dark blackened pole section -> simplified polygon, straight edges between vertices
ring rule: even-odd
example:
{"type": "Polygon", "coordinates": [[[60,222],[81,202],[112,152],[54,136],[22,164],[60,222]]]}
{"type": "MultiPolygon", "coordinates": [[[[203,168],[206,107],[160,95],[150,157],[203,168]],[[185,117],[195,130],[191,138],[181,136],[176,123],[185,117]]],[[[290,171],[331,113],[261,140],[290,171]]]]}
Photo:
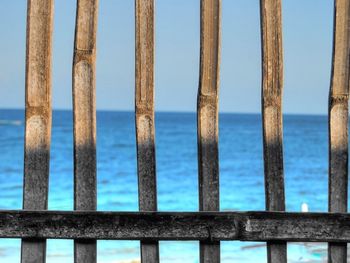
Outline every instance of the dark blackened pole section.
{"type": "MultiPolygon", "coordinates": [[[[53,11],[53,0],[28,0],[27,5],[27,29],[26,52],[26,96],[25,100],[26,104],[25,141],[24,170],[24,184],[23,207],[26,210],[46,210],[48,206],[48,195],[49,173],[50,151],[51,129],[52,116],[51,109],[51,71],[52,49],[53,11]]],[[[46,261],[46,240],[31,240],[25,239],[22,241],[21,258],[21,263],[30,263],[32,262],[41,263],[46,261]]]]}
{"type": "MultiPolygon", "coordinates": [[[[157,211],[157,205],[156,167],[155,152],[155,139],[154,116],[154,7],[155,5],[154,0],[135,0],[135,8],[136,52],[135,57],[136,61],[135,70],[135,81],[136,85],[135,90],[136,133],[137,149],[138,176],[139,198],[139,207],[140,211],[157,211]]],[[[159,262],[159,246],[157,241],[151,242],[141,242],[141,263],[155,263],[159,262]]]]}
{"type": "MultiPolygon", "coordinates": [[[[96,210],[96,117],[95,94],[95,76],[96,42],[97,18],[98,0],[77,0],[77,7],[73,70],[73,97],[74,119],[74,210],[96,210]]],[[[76,263],[96,263],[96,240],[75,240],[74,245],[74,259],[76,263]]]]}
{"type": "MultiPolygon", "coordinates": [[[[348,199],[348,105],[349,83],[349,46],[350,36],[349,32],[350,20],[350,0],[336,0],[334,10],[333,56],[332,69],[331,84],[329,96],[329,184],[329,212],[347,212],[348,199]]],[[[347,243],[330,243],[328,249],[328,262],[333,263],[343,263],[347,262],[347,243]]]]}
{"type": "MultiPolygon", "coordinates": [[[[197,101],[197,121],[198,143],[199,186],[199,199],[200,211],[219,211],[220,204],[219,195],[219,174],[218,151],[218,103],[219,81],[220,45],[221,0],[201,0],[200,59],[200,72],[199,87],[197,101]]],[[[220,242],[200,242],[200,262],[220,263],[220,242]]]]}
{"type": "MultiPolygon", "coordinates": [[[[265,183],[266,209],[270,211],[285,211],[285,205],[284,175],[283,166],[283,134],[282,111],[283,68],[282,30],[281,0],[260,0],[261,16],[262,55],[262,106],[263,128],[264,163],[265,183]]],[[[286,242],[282,242],[278,243],[268,242],[267,246],[268,260],[269,263],[287,263],[287,249],[286,242]]]]}

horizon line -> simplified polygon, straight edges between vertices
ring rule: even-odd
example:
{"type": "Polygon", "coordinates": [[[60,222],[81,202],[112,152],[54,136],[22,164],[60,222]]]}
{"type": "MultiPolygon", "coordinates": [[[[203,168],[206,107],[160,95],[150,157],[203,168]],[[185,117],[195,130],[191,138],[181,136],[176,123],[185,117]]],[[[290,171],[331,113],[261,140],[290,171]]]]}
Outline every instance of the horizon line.
{"type": "MultiPolygon", "coordinates": [[[[172,114],[175,113],[192,114],[196,114],[196,111],[192,111],[172,110],[155,110],[155,113],[168,113],[172,114]]],[[[328,114],[320,113],[302,113],[284,112],[283,115],[291,115],[312,116],[328,116],[328,114]]],[[[223,111],[219,111],[219,114],[235,114],[256,115],[261,115],[261,112],[245,112],[223,111]]],[[[96,112],[120,112],[131,113],[135,112],[134,110],[118,109],[97,109],[96,112]]],[[[26,109],[24,108],[1,108],[0,106],[0,110],[12,110],[23,111],[26,109]]],[[[62,108],[53,108],[52,111],[73,111],[72,109],[62,108]]]]}

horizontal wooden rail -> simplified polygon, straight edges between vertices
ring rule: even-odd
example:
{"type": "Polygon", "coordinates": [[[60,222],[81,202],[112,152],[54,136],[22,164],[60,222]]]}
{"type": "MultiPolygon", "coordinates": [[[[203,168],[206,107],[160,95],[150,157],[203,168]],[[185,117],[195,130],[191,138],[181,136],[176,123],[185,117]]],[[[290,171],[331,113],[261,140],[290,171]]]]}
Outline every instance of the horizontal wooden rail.
{"type": "Polygon", "coordinates": [[[296,213],[274,212],[174,212],[111,212],[77,211],[0,211],[0,238],[42,238],[75,239],[136,240],[148,241],[161,240],[195,240],[211,242],[222,240],[261,241],[277,241],[314,242],[350,242],[350,214],[344,213],[296,213]]]}

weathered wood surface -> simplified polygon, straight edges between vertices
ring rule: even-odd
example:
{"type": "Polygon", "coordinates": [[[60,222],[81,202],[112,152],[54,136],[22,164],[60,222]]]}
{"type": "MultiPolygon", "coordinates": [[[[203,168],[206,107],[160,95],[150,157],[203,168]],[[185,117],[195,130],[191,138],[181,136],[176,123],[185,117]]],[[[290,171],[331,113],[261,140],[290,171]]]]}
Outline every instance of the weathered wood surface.
{"type": "MultiPolygon", "coordinates": [[[[23,206],[24,210],[42,210],[47,209],[48,201],[49,168],[50,156],[51,124],[52,121],[51,110],[51,71],[52,49],[53,11],[53,0],[28,0],[27,5],[27,32],[26,55],[26,100],[25,143],[24,168],[24,183],[23,206]]],[[[21,262],[26,263],[37,262],[35,263],[45,262],[46,250],[46,240],[22,240],[21,262]]]]}
{"type": "MultiPolygon", "coordinates": [[[[265,182],[266,209],[270,211],[285,211],[285,205],[284,181],[283,162],[283,138],[282,109],[283,69],[282,32],[281,0],[260,0],[261,18],[262,54],[262,107],[263,129],[264,162],[265,182]]],[[[287,262],[287,249],[285,241],[277,243],[267,243],[268,257],[268,262],[280,263],[287,262]]]]}
{"type": "MultiPolygon", "coordinates": [[[[197,101],[197,121],[198,143],[199,190],[199,207],[200,211],[218,211],[220,202],[219,197],[219,174],[218,151],[218,104],[219,82],[220,46],[220,30],[221,8],[221,0],[201,0],[201,9],[200,52],[200,73],[198,94],[197,101]]],[[[212,262],[210,263],[220,262],[220,242],[200,242],[200,262],[212,262]]]]}
{"type": "MultiPolygon", "coordinates": [[[[350,36],[349,32],[350,24],[350,0],[336,0],[334,8],[333,59],[332,68],[331,85],[329,97],[329,212],[347,212],[348,200],[348,107],[349,85],[349,76],[350,36]]],[[[347,262],[347,243],[343,244],[329,244],[328,262],[334,263],[347,262]]]]}
{"type": "MultiPolygon", "coordinates": [[[[154,116],[154,22],[154,18],[155,0],[135,0],[135,27],[136,32],[135,69],[135,77],[136,81],[135,94],[135,115],[137,150],[138,178],[139,200],[139,207],[140,211],[157,211],[157,205],[156,167],[155,152],[155,139],[154,116]]],[[[141,261],[144,263],[155,263],[159,262],[159,247],[158,242],[141,242],[141,261]]]]}
{"type": "Polygon", "coordinates": [[[220,240],[259,241],[330,242],[341,242],[350,241],[350,214],[344,213],[296,213],[274,212],[144,212],[113,212],[79,211],[70,212],[58,211],[0,211],[0,237],[7,238],[39,238],[90,239],[141,240],[147,242],[157,240],[198,240],[206,242],[216,242],[220,240]]]}
{"type": "MultiPolygon", "coordinates": [[[[96,210],[96,117],[95,94],[95,71],[96,49],[97,16],[98,4],[98,0],[77,0],[77,9],[74,52],[73,73],[73,97],[74,119],[74,210],[96,210]]],[[[75,262],[80,263],[92,263],[96,262],[96,240],[74,241],[74,254],[75,262]]]]}

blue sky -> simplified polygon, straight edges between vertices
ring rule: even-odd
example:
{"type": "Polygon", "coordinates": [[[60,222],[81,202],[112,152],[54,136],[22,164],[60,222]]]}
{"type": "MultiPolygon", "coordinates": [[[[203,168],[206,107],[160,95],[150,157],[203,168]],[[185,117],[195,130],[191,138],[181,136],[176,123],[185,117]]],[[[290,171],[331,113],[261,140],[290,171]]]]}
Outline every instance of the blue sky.
{"type": "MultiPolygon", "coordinates": [[[[333,8],[333,0],[283,0],[283,34],[285,67],[283,112],[287,113],[326,114],[330,79],[332,44],[333,8]]],[[[195,111],[199,69],[199,0],[156,0],[156,111],[195,111]]],[[[222,50],[220,100],[220,112],[260,112],[260,99],[261,77],[259,0],[222,0],[222,50]]],[[[111,110],[134,110],[134,0],[100,0],[97,51],[97,108],[111,110]]],[[[15,0],[0,2],[0,34],[3,38],[0,42],[0,108],[24,108],[26,0],[15,0]]],[[[71,77],[74,31],[76,0],[55,0],[53,67],[53,106],[57,109],[71,109],[71,77]]]]}

